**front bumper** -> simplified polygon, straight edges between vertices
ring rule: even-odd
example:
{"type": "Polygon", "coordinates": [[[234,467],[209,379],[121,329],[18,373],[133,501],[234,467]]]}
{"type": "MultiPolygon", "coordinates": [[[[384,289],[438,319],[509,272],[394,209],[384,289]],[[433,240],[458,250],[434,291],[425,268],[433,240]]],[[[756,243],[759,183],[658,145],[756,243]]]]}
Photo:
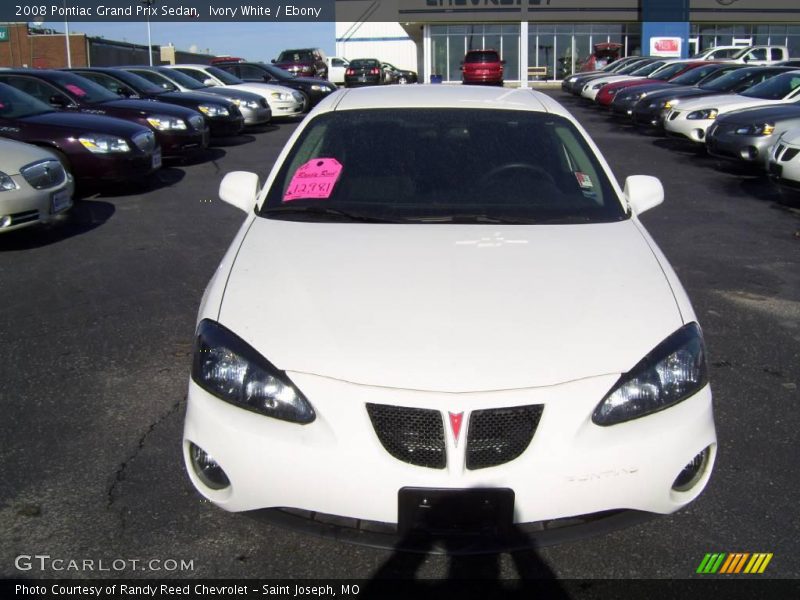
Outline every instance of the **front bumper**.
{"type": "Polygon", "coordinates": [[[245,126],[251,126],[269,123],[272,117],[272,112],[270,107],[261,107],[254,109],[240,106],[239,107],[243,117],[245,126]]]}
{"type": "Polygon", "coordinates": [[[209,141],[209,129],[206,125],[203,130],[163,131],[155,131],[156,137],[162,150],[163,156],[167,158],[183,157],[189,154],[201,151],[208,147],[209,141]]]}
{"type": "Polygon", "coordinates": [[[278,100],[280,101],[270,100],[270,106],[273,118],[290,117],[301,115],[304,109],[304,104],[305,103],[293,100],[289,101],[278,100]]]}
{"type": "Polygon", "coordinates": [[[788,144],[779,141],[770,153],[767,168],[770,178],[782,185],[795,189],[800,189],[800,145],[788,144]]]}
{"type": "Polygon", "coordinates": [[[11,177],[19,189],[0,192],[0,221],[5,217],[11,217],[10,224],[4,227],[0,226],[0,234],[38,224],[45,224],[55,221],[72,207],[73,203],[74,181],[70,174],[60,185],[45,189],[37,189],[30,186],[23,176],[18,174],[11,177]]]}
{"type": "Polygon", "coordinates": [[[667,134],[677,136],[684,137],[695,143],[701,144],[705,143],[706,134],[709,127],[714,123],[715,119],[687,119],[686,115],[692,111],[671,110],[667,115],[664,122],[664,127],[667,134]]]}
{"type": "Polygon", "coordinates": [[[310,401],[318,417],[309,425],[298,425],[255,414],[219,400],[190,381],[184,436],[184,455],[189,476],[201,494],[229,512],[282,507],[396,525],[398,521],[398,491],[404,487],[435,488],[510,488],[515,494],[514,523],[529,523],[624,509],[656,513],[672,513],[697,497],[708,482],[716,451],[716,439],[709,386],[678,405],[646,417],[610,427],[598,427],[591,422],[592,410],[616,381],[617,375],[601,376],[545,388],[462,394],[432,393],[357,385],[306,374],[288,373],[310,401]],[[366,403],[438,410],[445,422],[447,462],[443,469],[414,466],[391,456],[378,439],[366,409],[366,403]],[[499,466],[468,470],[465,461],[470,414],[479,409],[535,405],[545,407],[531,443],[519,457],[499,466]],[[222,466],[232,485],[222,490],[209,489],[195,474],[188,453],[190,442],[208,452],[222,466]],[[682,467],[707,447],[711,450],[706,469],[693,488],[680,493],[671,487],[682,467]],[[446,414],[463,412],[463,430],[457,443],[447,422],[446,414]]]}
{"type": "Polygon", "coordinates": [[[774,143],[774,136],[738,135],[731,130],[721,131],[716,125],[712,125],[707,132],[706,139],[706,147],[708,152],[715,157],[750,163],[760,163],[765,166],[768,150],[774,143]]]}
{"type": "Polygon", "coordinates": [[[210,128],[210,133],[212,137],[225,137],[238,135],[244,127],[244,117],[240,114],[233,116],[206,118],[210,128]]]}

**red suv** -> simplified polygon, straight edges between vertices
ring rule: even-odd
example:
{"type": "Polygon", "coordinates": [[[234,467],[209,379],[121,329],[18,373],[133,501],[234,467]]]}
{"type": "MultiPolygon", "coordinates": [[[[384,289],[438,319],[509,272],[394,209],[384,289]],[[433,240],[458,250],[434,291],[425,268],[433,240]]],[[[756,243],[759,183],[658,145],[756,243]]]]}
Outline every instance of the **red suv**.
{"type": "Polygon", "coordinates": [[[486,49],[482,50],[471,50],[467,52],[461,66],[462,74],[462,83],[467,84],[477,84],[481,83],[486,84],[503,85],[503,66],[506,62],[501,60],[499,54],[496,50],[486,49]]]}

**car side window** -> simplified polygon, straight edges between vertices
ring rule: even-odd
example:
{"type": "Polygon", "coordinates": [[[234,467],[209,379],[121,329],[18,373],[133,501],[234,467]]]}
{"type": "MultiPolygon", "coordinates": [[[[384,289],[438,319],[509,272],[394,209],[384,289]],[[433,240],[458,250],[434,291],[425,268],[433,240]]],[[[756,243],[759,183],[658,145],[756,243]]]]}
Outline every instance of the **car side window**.
{"type": "Polygon", "coordinates": [[[194,79],[200,83],[204,83],[208,76],[204,73],[201,72],[194,69],[178,68],[176,70],[194,79]]]}
{"type": "Polygon", "coordinates": [[[257,81],[265,81],[273,79],[267,72],[256,67],[245,65],[239,66],[239,72],[237,76],[244,80],[257,81]]]}
{"type": "Polygon", "coordinates": [[[766,48],[758,48],[760,49],[755,49],[749,53],[748,58],[751,60],[766,60],[767,56],[766,55],[766,48]]]}
{"type": "Polygon", "coordinates": [[[19,90],[30,95],[47,104],[52,104],[51,100],[55,97],[62,102],[64,106],[74,104],[70,98],[61,92],[55,87],[42,81],[33,78],[21,76],[7,76],[0,79],[3,83],[7,83],[19,90]]]}
{"type": "Polygon", "coordinates": [[[128,96],[137,95],[135,91],[125,84],[105,74],[90,72],[80,72],[80,76],[90,80],[94,82],[115,94],[128,96]]]}
{"type": "Polygon", "coordinates": [[[346,66],[346,62],[341,59],[336,58],[332,59],[332,66],[335,67],[342,67],[346,66]]]}
{"type": "Polygon", "coordinates": [[[178,88],[159,74],[149,71],[132,71],[137,75],[169,91],[176,91],[178,88]]]}
{"type": "Polygon", "coordinates": [[[771,56],[771,60],[776,61],[778,61],[782,59],[782,51],[778,48],[772,48],[770,51],[771,56]]]}

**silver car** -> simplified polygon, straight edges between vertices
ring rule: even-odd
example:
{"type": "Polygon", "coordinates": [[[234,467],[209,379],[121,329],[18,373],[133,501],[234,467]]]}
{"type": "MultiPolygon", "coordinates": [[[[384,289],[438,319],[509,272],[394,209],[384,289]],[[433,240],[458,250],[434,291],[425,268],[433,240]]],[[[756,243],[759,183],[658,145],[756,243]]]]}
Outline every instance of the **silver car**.
{"type": "Polygon", "coordinates": [[[740,162],[755,163],[765,167],[768,159],[768,152],[782,133],[790,129],[800,127],[800,102],[752,108],[733,112],[719,116],[706,134],[706,148],[711,155],[740,162]]]}
{"type": "Polygon", "coordinates": [[[74,179],[54,154],[40,147],[10,140],[0,139],[0,234],[40,223],[47,223],[55,220],[73,206],[74,179]]]}

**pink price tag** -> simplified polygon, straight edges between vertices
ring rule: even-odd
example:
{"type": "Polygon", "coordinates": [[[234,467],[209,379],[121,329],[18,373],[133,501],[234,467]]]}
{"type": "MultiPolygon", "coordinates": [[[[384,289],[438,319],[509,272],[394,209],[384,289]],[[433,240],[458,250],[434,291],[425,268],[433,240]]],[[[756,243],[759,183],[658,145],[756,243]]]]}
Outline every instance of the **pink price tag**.
{"type": "Polygon", "coordinates": [[[76,85],[72,84],[65,84],[65,88],[74,94],[78,97],[82,97],[86,95],[86,91],[76,85]]]}
{"type": "Polygon", "coordinates": [[[325,199],[329,198],[340,175],[343,167],[335,158],[316,158],[304,164],[295,172],[283,197],[283,202],[301,199],[325,199]]]}

